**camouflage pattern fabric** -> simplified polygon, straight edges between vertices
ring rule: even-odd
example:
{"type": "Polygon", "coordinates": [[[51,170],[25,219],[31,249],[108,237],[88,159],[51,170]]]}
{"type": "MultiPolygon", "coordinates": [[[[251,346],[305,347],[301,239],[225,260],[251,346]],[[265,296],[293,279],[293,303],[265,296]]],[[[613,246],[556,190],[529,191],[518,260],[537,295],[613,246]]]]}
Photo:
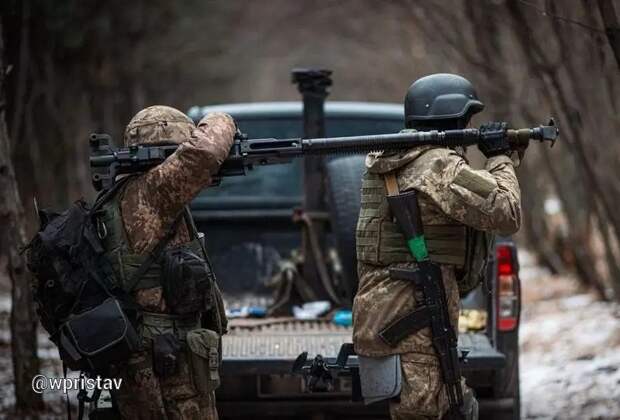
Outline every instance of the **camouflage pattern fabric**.
{"type": "Polygon", "coordinates": [[[183,113],[171,107],[158,105],[146,108],[137,113],[128,124],[124,133],[124,140],[125,146],[130,146],[138,144],[180,143],[191,137],[195,127],[193,121],[183,113]]]}
{"type": "Polygon", "coordinates": [[[406,420],[419,419],[437,419],[439,414],[448,411],[448,399],[445,391],[442,386],[441,374],[437,359],[433,356],[411,353],[401,355],[402,386],[399,400],[390,401],[390,416],[393,420],[400,419],[406,420]]]}
{"type": "Polygon", "coordinates": [[[125,367],[117,376],[123,380],[121,390],[114,392],[114,397],[123,419],[150,420],[166,419],[171,420],[218,420],[218,415],[215,406],[215,396],[213,392],[207,395],[200,395],[192,383],[191,374],[185,353],[181,353],[178,372],[173,376],[161,380],[156,377],[152,365],[151,353],[147,351],[135,353],[125,367]]]}
{"type": "MultiPolygon", "coordinates": [[[[444,225],[456,222],[476,229],[508,235],[518,231],[521,222],[520,191],[511,159],[505,155],[487,159],[485,170],[473,170],[462,155],[451,149],[428,146],[413,149],[405,153],[386,155],[379,153],[369,154],[366,160],[367,172],[364,179],[376,179],[395,170],[400,191],[414,189],[419,192],[419,201],[424,225],[444,225]]],[[[378,334],[391,320],[404,315],[415,308],[415,297],[417,292],[411,283],[389,278],[389,268],[412,266],[413,262],[387,262],[381,257],[391,250],[381,249],[381,241],[377,240],[377,249],[372,252],[358,252],[358,266],[359,286],[353,307],[353,339],[356,352],[364,356],[379,357],[391,354],[401,354],[403,377],[403,389],[399,403],[393,402],[390,409],[393,417],[412,419],[440,418],[448,407],[442,386],[438,363],[432,346],[430,328],[425,328],[401,341],[395,348],[391,348],[380,339],[378,334]]],[[[456,328],[458,323],[459,298],[454,265],[441,264],[452,326],[456,328]]],[[[368,232],[374,225],[383,226],[392,222],[390,212],[371,212],[369,217],[362,212],[358,221],[357,239],[369,237],[368,232]]],[[[388,206],[384,194],[376,205],[388,206]]],[[[379,227],[378,238],[385,234],[379,227]]]]}
{"type": "MultiPolygon", "coordinates": [[[[403,379],[400,397],[389,402],[390,416],[392,420],[430,420],[441,419],[449,407],[448,397],[442,385],[440,368],[436,358],[412,353],[401,355],[401,367],[403,374],[403,379]]],[[[461,381],[465,405],[470,406],[475,403],[471,400],[475,400],[474,391],[466,385],[464,377],[461,381]]],[[[467,415],[465,419],[471,419],[467,415]]]]}
{"type": "MultiPolygon", "coordinates": [[[[229,153],[236,128],[233,120],[229,115],[220,113],[209,114],[195,127],[192,121],[180,112],[169,107],[155,106],[146,109],[137,114],[128,126],[126,140],[127,144],[150,142],[173,141],[181,145],[166,161],[142,175],[130,180],[122,192],[120,207],[129,245],[133,253],[144,254],[152,250],[185,206],[203,189],[210,185],[213,176],[229,153]],[[155,118],[158,124],[148,125],[149,118],[155,118]],[[135,129],[138,137],[134,138],[135,129]]],[[[191,419],[197,418],[217,419],[214,395],[200,396],[191,382],[191,377],[186,360],[182,358],[179,372],[174,376],[160,380],[154,375],[150,353],[140,352],[130,359],[127,369],[120,373],[124,379],[122,387],[115,396],[125,419],[191,419]]],[[[137,304],[149,312],[167,313],[161,286],[156,288],[138,290],[135,296],[137,304]]],[[[176,246],[190,242],[189,228],[182,222],[167,247],[176,246]]]]}

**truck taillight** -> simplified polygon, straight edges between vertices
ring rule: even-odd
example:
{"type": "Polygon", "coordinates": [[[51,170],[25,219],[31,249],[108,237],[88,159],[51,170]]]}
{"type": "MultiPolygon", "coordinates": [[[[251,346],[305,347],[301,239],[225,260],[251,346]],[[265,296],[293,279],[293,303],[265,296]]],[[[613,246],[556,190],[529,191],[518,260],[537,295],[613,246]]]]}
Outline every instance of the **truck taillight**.
{"type": "Polygon", "coordinates": [[[511,246],[503,245],[498,245],[496,249],[497,273],[497,308],[498,330],[503,332],[511,331],[515,329],[518,323],[520,305],[519,298],[520,294],[516,263],[513,257],[513,250],[511,246]]]}

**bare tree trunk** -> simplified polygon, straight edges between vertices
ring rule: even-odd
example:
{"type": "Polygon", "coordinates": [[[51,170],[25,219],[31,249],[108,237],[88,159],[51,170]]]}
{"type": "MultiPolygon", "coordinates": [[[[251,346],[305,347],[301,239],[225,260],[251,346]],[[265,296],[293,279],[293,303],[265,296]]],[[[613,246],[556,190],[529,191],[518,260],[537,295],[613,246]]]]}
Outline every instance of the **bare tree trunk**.
{"type": "Polygon", "coordinates": [[[619,67],[620,69],[620,26],[614,5],[612,0],[598,0],[598,7],[604,24],[607,37],[619,67]]]}
{"type": "MultiPolygon", "coordinates": [[[[11,160],[10,145],[5,118],[5,88],[4,43],[0,35],[0,251],[7,260],[6,273],[12,284],[11,339],[16,402],[16,408],[19,412],[42,408],[43,404],[41,395],[33,392],[31,386],[32,379],[39,371],[39,360],[37,356],[37,320],[35,315],[30,284],[30,277],[26,268],[24,259],[20,254],[20,248],[25,245],[24,213],[19,194],[13,166],[11,160]]],[[[2,23],[0,23],[0,34],[2,34],[2,23]]]]}

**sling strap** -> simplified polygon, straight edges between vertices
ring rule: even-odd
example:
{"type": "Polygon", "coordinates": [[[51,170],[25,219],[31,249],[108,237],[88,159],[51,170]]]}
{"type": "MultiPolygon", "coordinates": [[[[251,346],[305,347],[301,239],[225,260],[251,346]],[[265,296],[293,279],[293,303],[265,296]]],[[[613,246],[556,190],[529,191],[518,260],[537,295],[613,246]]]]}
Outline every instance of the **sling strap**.
{"type": "Polygon", "coordinates": [[[384,177],[385,186],[388,194],[388,196],[394,196],[399,194],[400,192],[396,176],[394,172],[388,172],[384,177]]]}
{"type": "Polygon", "coordinates": [[[128,283],[127,292],[131,293],[137,285],[141,278],[149,269],[154,262],[159,259],[167,245],[174,236],[176,232],[178,224],[183,217],[185,211],[185,207],[176,217],[175,219],[168,229],[165,235],[149,253],[147,258],[129,280],[128,283]]]}
{"type": "MultiPolygon", "coordinates": [[[[431,327],[433,313],[439,310],[438,303],[426,303],[409,312],[404,315],[393,320],[384,328],[379,333],[380,338],[390,346],[395,347],[400,341],[426,327],[431,327]]],[[[393,279],[412,281],[418,289],[423,289],[426,280],[420,270],[400,269],[390,269],[390,277],[393,279]]]]}

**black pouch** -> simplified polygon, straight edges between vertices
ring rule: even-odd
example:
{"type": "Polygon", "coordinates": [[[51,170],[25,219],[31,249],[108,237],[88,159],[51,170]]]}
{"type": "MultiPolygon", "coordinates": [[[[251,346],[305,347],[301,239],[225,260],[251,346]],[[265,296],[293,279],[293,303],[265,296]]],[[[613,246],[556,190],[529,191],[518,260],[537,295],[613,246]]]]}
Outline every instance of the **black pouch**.
{"type": "Polygon", "coordinates": [[[478,286],[486,277],[487,266],[489,257],[492,253],[491,249],[494,243],[494,235],[488,232],[480,231],[467,227],[467,251],[465,264],[462,270],[457,271],[457,282],[460,296],[463,297],[478,286]]]}
{"type": "Polygon", "coordinates": [[[179,352],[181,351],[181,343],[177,337],[169,332],[164,334],[158,335],[153,338],[153,367],[156,375],[161,378],[166,378],[176,373],[178,369],[179,352]]]}
{"type": "Polygon", "coordinates": [[[163,256],[162,286],[165,300],[172,313],[181,315],[205,311],[210,308],[211,284],[211,271],[206,261],[190,249],[186,248],[166,250],[163,256]]]}
{"type": "Polygon", "coordinates": [[[57,339],[62,358],[71,370],[90,370],[96,372],[105,372],[110,364],[126,361],[139,347],[138,336],[134,327],[126,315],[117,299],[110,297],[100,304],[86,311],[72,315],[61,325],[57,339]]]}

